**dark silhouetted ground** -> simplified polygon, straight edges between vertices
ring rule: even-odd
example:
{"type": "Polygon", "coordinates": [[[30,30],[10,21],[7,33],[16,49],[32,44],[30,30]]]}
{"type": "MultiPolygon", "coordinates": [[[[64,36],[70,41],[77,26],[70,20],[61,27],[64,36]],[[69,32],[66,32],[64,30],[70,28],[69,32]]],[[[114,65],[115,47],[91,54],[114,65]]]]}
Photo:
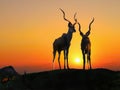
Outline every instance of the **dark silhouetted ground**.
{"type": "Polygon", "coordinates": [[[0,90],[120,90],[120,72],[118,71],[113,71],[106,69],[101,69],[85,70],[75,69],[72,69],[68,70],[61,70],[47,71],[43,72],[33,73],[22,75],[17,75],[12,81],[12,79],[5,83],[0,83],[0,90]]]}

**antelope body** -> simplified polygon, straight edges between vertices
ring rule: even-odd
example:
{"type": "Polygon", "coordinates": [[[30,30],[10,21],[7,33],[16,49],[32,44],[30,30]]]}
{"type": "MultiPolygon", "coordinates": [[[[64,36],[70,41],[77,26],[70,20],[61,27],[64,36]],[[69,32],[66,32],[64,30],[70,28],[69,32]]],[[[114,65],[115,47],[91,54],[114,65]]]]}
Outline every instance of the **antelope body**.
{"type": "Polygon", "coordinates": [[[78,21],[80,35],[82,36],[81,45],[81,49],[83,57],[83,69],[85,69],[86,58],[85,55],[87,55],[87,61],[89,65],[89,69],[92,69],[91,62],[91,44],[90,40],[88,36],[90,35],[91,27],[91,25],[94,21],[94,17],[93,20],[90,22],[89,27],[88,33],[87,31],[84,35],[82,31],[81,32],[81,27],[79,22],[78,21]]]}
{"type": "Polygon", "coordinates": [[[58,52],[58,59],[59,67],[61,70],[60,57],[61,51],[64,51],[64,69],[67,69],[65,68],[69,69],[68,58],[69,49],[71,40],[72,39],[72,35],[75,31],[76,33],[75,27],[74,27],[76,23],[75,15],[77,14],[74,15],[75,23],[73,24],[68,20],[65,18],[65,13],[61,8],[60,10],[62,11],[64,20],[68,22],[68,32],[66,33],[62,33],[64,34],[60,37],[56,39],[55,40],[53,43],[53,63],[54,65],[55,55],[56,57],[56,52],[58,52]]]}

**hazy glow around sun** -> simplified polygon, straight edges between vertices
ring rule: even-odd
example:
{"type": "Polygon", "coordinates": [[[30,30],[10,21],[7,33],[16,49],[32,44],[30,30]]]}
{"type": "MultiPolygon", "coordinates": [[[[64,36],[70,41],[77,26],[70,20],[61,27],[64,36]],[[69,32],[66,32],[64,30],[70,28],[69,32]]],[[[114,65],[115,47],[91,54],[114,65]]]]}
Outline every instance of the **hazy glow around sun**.
{"type": "Polygon", "coordinates": [[[80,63],[80,61],[81,63],[80,58],[75,58],[75,62],[78,63],[80,63]]]}

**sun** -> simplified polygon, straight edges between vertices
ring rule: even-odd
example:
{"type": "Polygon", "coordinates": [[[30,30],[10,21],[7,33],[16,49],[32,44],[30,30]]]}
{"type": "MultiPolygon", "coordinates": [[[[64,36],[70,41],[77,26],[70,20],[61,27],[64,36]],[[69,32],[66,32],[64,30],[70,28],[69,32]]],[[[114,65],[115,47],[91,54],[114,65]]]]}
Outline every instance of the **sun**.
{"type": "Polygon", "coordinates": [[[77,64],[81,63],[81,62],[80,58],[76,57],[78,58],[75,58],[75,63],[77,64]]]}

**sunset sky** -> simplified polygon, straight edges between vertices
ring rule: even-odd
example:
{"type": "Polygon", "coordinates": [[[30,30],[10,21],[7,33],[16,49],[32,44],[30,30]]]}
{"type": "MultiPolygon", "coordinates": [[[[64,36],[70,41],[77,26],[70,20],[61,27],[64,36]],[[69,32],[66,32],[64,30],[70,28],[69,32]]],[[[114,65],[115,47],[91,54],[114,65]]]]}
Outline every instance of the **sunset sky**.
{"type": "MultiPolygon", "coordinates": [[[[68,31],[67,22],[63,20],[63,16],[61,11],[58,9],[61,8],[65,11],[66,15],[66,16],[70,21],[74,23],[74,21],[73,17],[75,12],[77,12],[77,16],[76,16],[81,25],[82,29],[81,30],[85,33],[88,29],[88,25],[94,16],[95,20],[92,26],[90,37],[92,45],[92,52],[91,59],[93,68],[107,68],[113,70],[120,70],[120,0],[0,0],[0,68],[11,65],[20,73],[23,73],[24,71],[31,72],[36,72],[50,70],[52,69],[52,61],[53,57],[52,52],[52,45],[54,40],[62,35],[62,33],[66,33],[68,31]]],[[[78,27],[78,25],[75,26],[77,32],[73,34],[73,37],[71,43],[69,54],[69,63],[71,68],[83,69],[82,68],[82,55],[80,47],[81,38],[79,34],[78,27]],[[79,63],[75,62],[76,57],[77,58],[81,59],[79,63]]],[[[57,54],[54,65],[56,69],[58,69],[57,54]]],[[[61,63],[63,67],[63,52],[61,58],[61,63]]]]}

